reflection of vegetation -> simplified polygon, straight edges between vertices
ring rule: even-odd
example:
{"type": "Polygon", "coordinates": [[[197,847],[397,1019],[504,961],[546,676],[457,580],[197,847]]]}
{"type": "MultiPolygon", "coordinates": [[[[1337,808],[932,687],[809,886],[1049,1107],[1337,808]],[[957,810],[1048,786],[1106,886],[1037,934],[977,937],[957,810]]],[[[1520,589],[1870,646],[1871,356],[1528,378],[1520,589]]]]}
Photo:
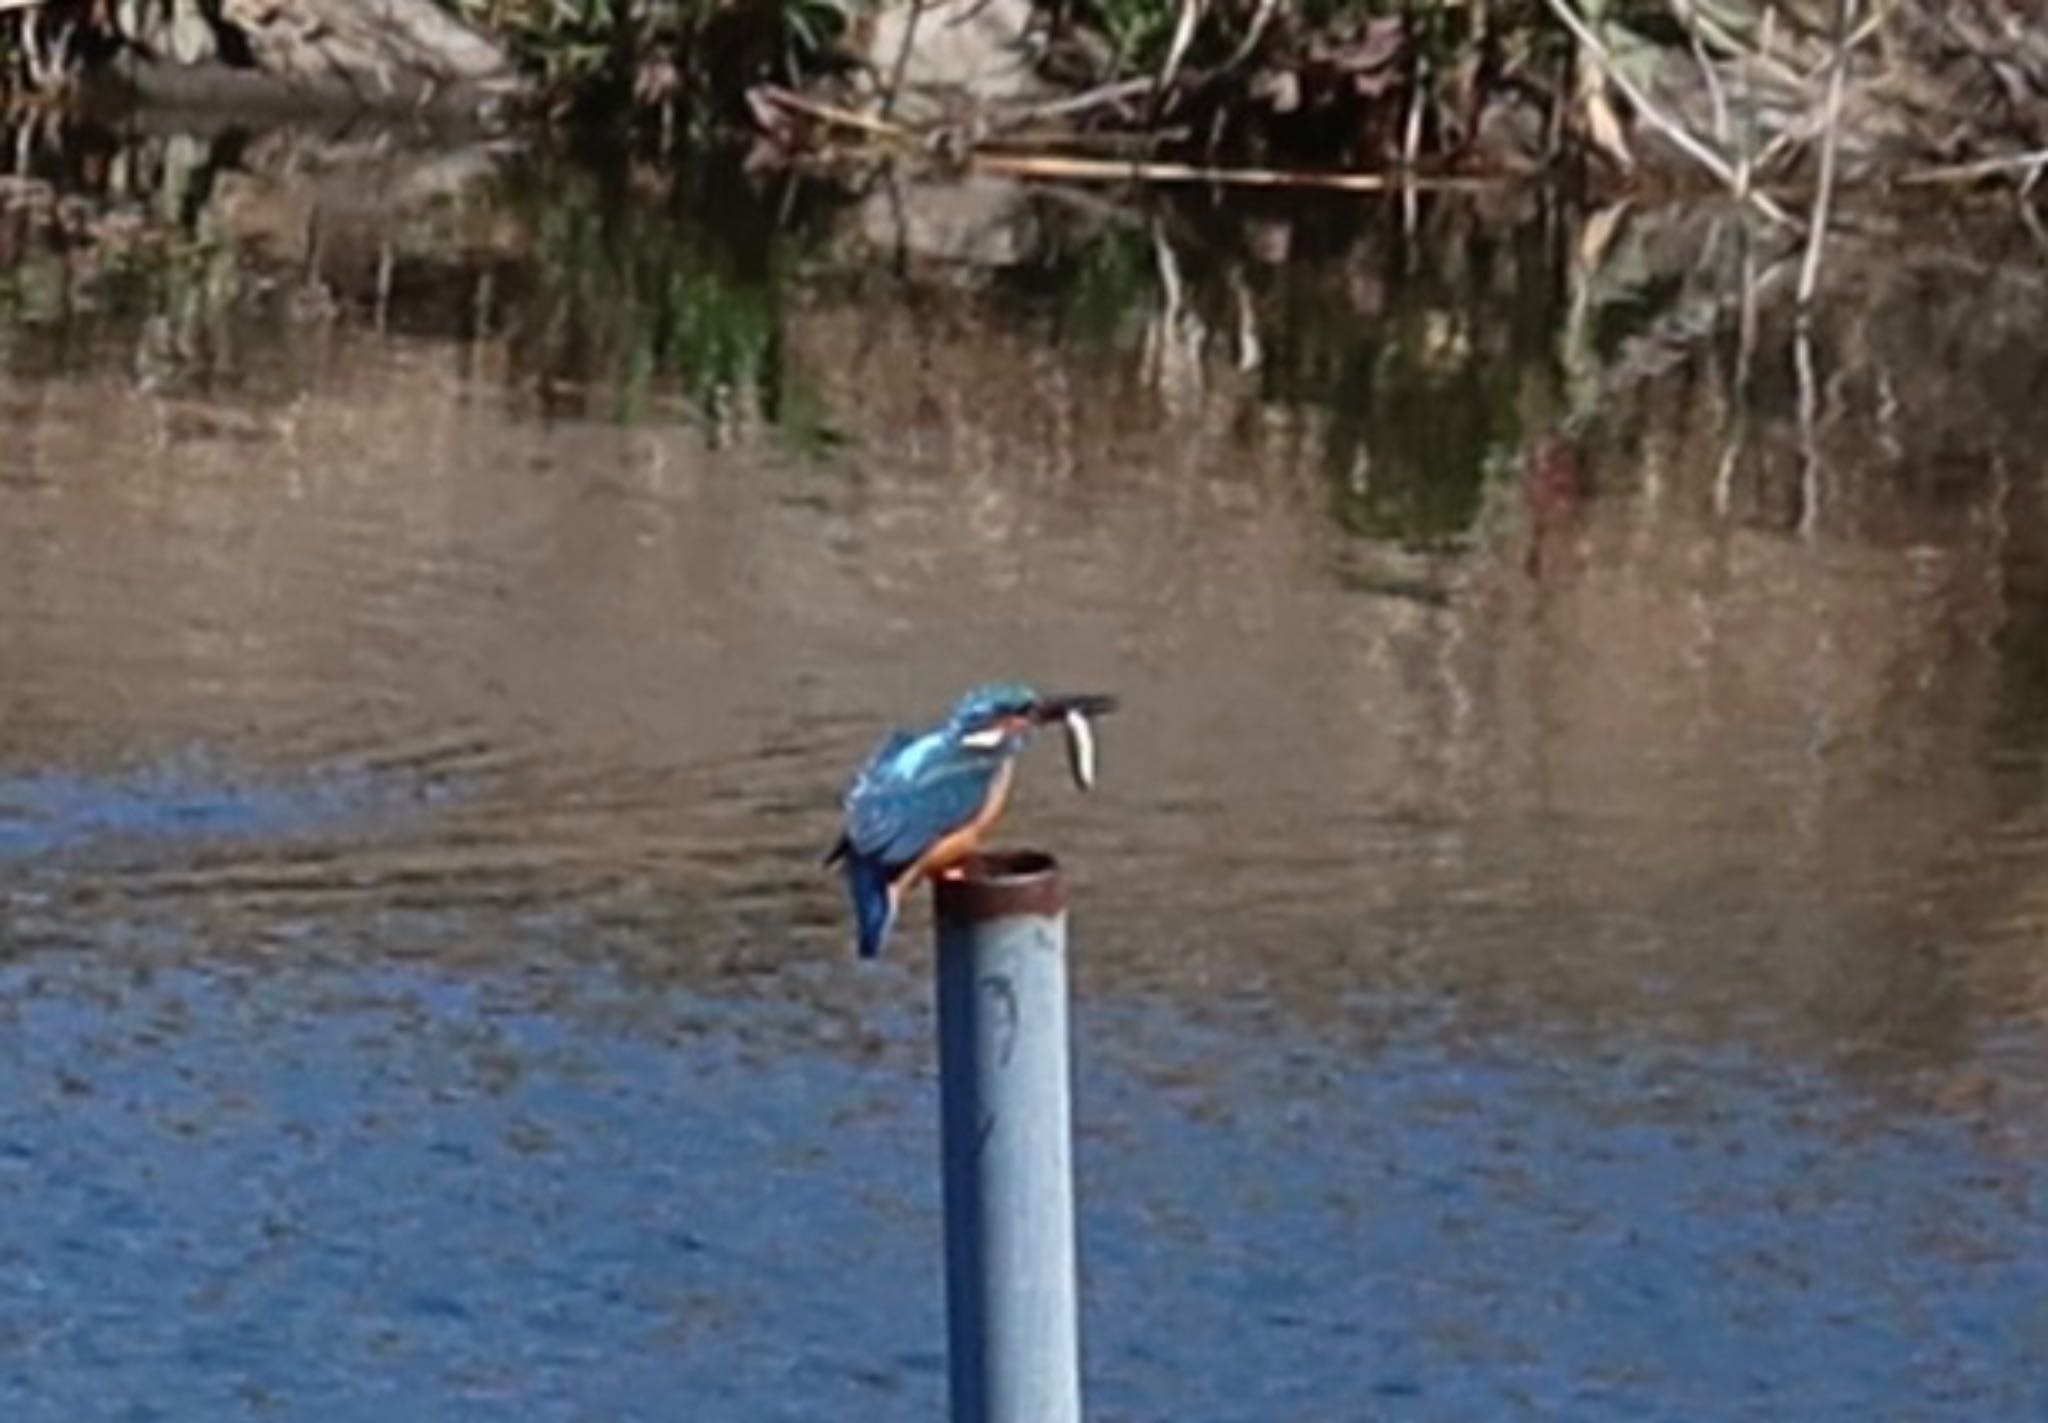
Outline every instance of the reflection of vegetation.
{"type": "Polygon", "coordinates": [[[1437,547],[1463,538],[1479,514],[1489,471],[1503,465],[1550,403],[1545,380],[1532,389],[1531,380],[1551,368],[1562,297],[1556,261],[1541,224],[1488,226],[1462,208],[1440,209],[1411,234],[1388,223],[1356,224],[1380,208],[1293,208],[1285,219],[1248,214],[1242,228],[1172,242],[1143,229],[1118,228],[1075,246],[1013,284],[1047,311],[1066,338],[1134,353],[1165,325],[1192,330],[1219,355],[1241,360],[1247,340],[1255,351],[1260,393],[1269,401],[1319,412],[1334,515],[1351,532],[1419,547],[1437,547]],[[1240,235],[1253,247],[1284,241],[1284,260],[1251,260],[1240,235]]]}
{"type": "Polygon", "coordinates": [[[232,252],[206,239],[120,223],[20,212],[4,266],[0,268],[0,365],[21,373],[85,369],[102,359],[109,343],[132,347],[134,365],[146,380],[177,376],[206,377],[220,374],[235,344],[228,333],[232,317],[250,305],[253,292],[232,252]]]}
{"type": "Polygon", "coordinates": [[[643,419],[663,383],[679,384],[714,439],[724,436],[735,422],[759,422],[800,447],[817,449],[835,440],[818,395],[786,358],[782,324],[804,234],[783,224],[761,197],[735,182],[669,207],[625,198],[594,177],[551,174],[515,191],[514,202],[535,215],[534,287],[514,317],[513,358],[546,382],[607,391],[619,419],[643,419]],[[718,213],[715,224],[687,214],[718,213]]]}
{"type": "MultiPolygon", "coordinates": [[[[1468,531],[1478,514],[1489,455],[1516,434],[1513,407],[1494,398],[1513,394],[1489,382],[1485,368],[1466,359],[1440,357],[1434,320],[1401,320],[1381,342],[1356,344],[1339,366],[1331,412],[1330,470],[1335,491],[1334,513],[1352,532],[1427,546],[1453,541],[1468,531]]],[[[1455,322],[1444,322],[1453,340],[1457,340],[1455,322]]]]}
{"type": "MultiPolygon", "coordinates": [[[[350,176],[343,151],[278,146],[197,152],[169,212],[148,192],[107,193],[107,204],[165,215],[132,234],[57,232],[0,271],[0,342],[80,355],[112,336],[133,346],[135,365],[153,380],[294,380],[304,364],[289,358],[307,318],[373,322],[417,340],[489,343],[544,408],[635,421],[683,414],[719,443],[761,434],[814,453],[837,441],[821,372],[806,370],[790,328],[836,278],[869,270],[859,258],[837,270],[823,262],[826,195],[788,180],[762,186],[730,166],[703,163],[676,176],[609,172],[544,160],[465,167],[457,155],[379,156],[368,180],[350,176]],[[415,190],[433,195],[380,206],[364,196],[415,190]],[[309,237],[303,212],[324,214],[309,237]]],[[[1560,297],[1552,229],[1541,223],[1489,225],[1448,201],[1404,225],[1397,209],[1346,203],[1216,211],[1192,204],[1142,220],[1071,206],[1019,227],[1044,245],[986,277],[991,298],[1057,340],[1097,349],[1163,390],[1227,381],[1239,394],[1302,413],[1337,521],[1362,537],[1430,549],[1463,542],[1481,512],[1490,472],[1509,464],[1531,423],[1549,420],[1560,297]]],[[[122,172],[156,172],[146,158],[123,157],[122,172]]]]}
{"type": "Polygon", "coordinates": [[[1998,710],[2006,741],[2033,746],[2048,742],[2048,607],[2040,599],[2020,605],[1998,637],[2001,679],[1998,710]]]}
{"type": "Polygon", "coordinates": [[[757,191],[731,173],[707,170],[667,202],[586,170],[544,163],[506,168],[466,165],[458,151],[398,159],[373,149],[358,173],[348,150],[280,141],[268,148],[172,142],[124,151],[109,184],[28,185],[0,215],[0,360],[17,370],[72,369],[104,358],[115,345],[150,385],[275,377],[298,366],[287,357],[305,323],[343,313],[422,339],[503,341],[515,374],[533,383],[548,401],[640,420],[681,400],[715,440],[758,425],[801,448],[819,450],[835,439],[818,396],[784,353],[785,298],[798,278],[796,253],[814,231],[803,202],[757,191]],[[394,205],[380,199],[410,182],[431,195],[394,205]]]}
{"type": "Polygon", "coordinates": [[[2000,586],[2006,614],[1994,637],[1999,672],[1994,724],[2000,744],[2030,752],[2034,770],[2027,780],[2029,797],[2038,796],[2048,781],[2048,564],[2039,556],[2040,496],[2036,493],[2008,499],[1998,522],[2009,529],[2011,545],[2002,549],[2004,572],[2000,586]]]}
{"type": "Polygon", "coordinates": [[[1050,289],[1058,293],[1062,328],[1074,337],[1093,344],[1117,344],[1118,338],[1142,328],[1142,313],[1157,299],[1158,281],[1151,248],[1142,232],[1125,230],[1103,233],[1080,249],[1071,265],[1071,275],[1058,278],[1050,289]]]}
{"type": "Polygon", "coordinates": [[[1391,233],[1372,268],[1350,265],[1352,301],[1331,303],[1329,280],[1304,282],[1291,266],[1277,272],[1285,318],[1269,352],[1268,383],[1275,393],[1316,402],[1330,412],[1326,455],[1337,518],[1353,532],[1431,547],[1465,536],[1479,514],[1487,476],[1527,435],[1524,402],[1532,374],[1547,370],[1559,289],[1539,224],[1493,227],[1471,222],[1463,209],[1438,211],[1413,233],[1391,233]]]}

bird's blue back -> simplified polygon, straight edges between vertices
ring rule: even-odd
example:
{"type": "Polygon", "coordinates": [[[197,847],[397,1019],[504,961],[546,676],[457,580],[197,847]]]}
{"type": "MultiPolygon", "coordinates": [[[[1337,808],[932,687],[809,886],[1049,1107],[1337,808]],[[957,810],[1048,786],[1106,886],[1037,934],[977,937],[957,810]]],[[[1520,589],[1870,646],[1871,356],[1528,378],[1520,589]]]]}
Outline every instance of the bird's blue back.
{"type": "Polygon", "coordinates": [[[893,868],[908,865],[945,835],[972,821],[985,804],[1005,758],[963,746],[951,724],[918,736],[894,733],[879,745],[857,775],[845,798],[846,833],[850,849],[857,855],[893,868]]]}

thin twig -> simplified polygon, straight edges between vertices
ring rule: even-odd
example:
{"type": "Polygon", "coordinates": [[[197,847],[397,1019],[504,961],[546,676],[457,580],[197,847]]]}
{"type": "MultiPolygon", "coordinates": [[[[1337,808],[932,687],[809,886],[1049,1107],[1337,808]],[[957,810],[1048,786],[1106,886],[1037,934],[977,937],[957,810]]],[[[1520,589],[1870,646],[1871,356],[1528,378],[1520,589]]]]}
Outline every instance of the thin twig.
{"type": "Polygon", "coordinates": [[[2048,166],[2048,147],[2017,154],[1997,156],[1965,163],[1929,168],[1906,174],[1896,180],[1902,185],[1965,183],[2010,171],[2024,170],[2032,177],[2048,166]]]}
{"type": "Polygon", "coordinates": [[[1099,131],[1074,131],[1058,128],[993,130],[979,135],[973,144],[976,152],[1016,151],[1037,154],[1049,151],[1141,154],[1154,151],[1162,144],[1188,142],[1192,131],[1183,125],[1141,132],[1099,131]]]}
{"type": "Polygon", "coordinates": [[[1736,194],[1739,200],[1746,200],[1754,175],[1757,126],[1753,77],[1749,65],[1739,65],[1736,74],[1738,89],[1736,98],[1740,128],[1737,165],[1737,183],[1736,194]]]}
{"type": "Polygon", "coordinates": [[[1156,81],[1149,76],[1113,82],[1056,100],[1001,109],[992,118],[1003,125],[1067,117],[1144,96],[1152,90],[1156,81]]]}
{"type": "Polygon", "coordinates": [[[1753,174],[1766,173],[1778,164],[1779,160],[1808,142],[1812,136],[1803,126],[1792,125],[1777,133],[1756,155],[1750,166],[1753,174]]]}
{"type": "MultiPolygon", "coordinates": [[[[1742,194],[1740,175],[1728,162],[1689,132],[1684,125],[1661,110],[1640,87],[1628,77],[1576,10],[1565,0],[1545,0],[1548,7],[1570,31],[1605,74],[1623,92],[1640,115],[1683,152],[1715,176],[1734,193],[1742,194]]],[[[1760,190],[1746,193],[1746,200],[1775,222],[1796,228],[1800,225],[1784,208],[1760,190]]]]}
{"type": "Polygon", "coordinates": [[[1175,26],[1165,59],[1154,83],[1151,102],[1152,116],[1156,120],[1160,106],[1184,59],[1206,8],[1206,0],[1180,0],[1175,26]]]}
{"type": "MultiPolygon", "coordinates": [[[[1809,119],[1790,123],[1773,137],[1754,158],[1750,166],[1753,174],[1767,174],[1783,158],[1810,141],[1814,135],[1814,123],[1809,119]]],[[[1847,46],[1850,51],[1860,47],[1864,39],[1877,32],[1890,12],[1889,7],[1880,7],[1852,36],[1847,46]]],[[[1763,14],[1760,42],[1766,49],[1773,47],[1777,10],[1769,7],[1763,14]]],[[[1810,74],[1787,71],[1789,84],[1804,91],[1831,61],[1824,60],[1810,74]]]]}
{"type": "MultiPolygon", "coordinates": [[[[1768,173],[1777,141],[1786,137],[1784,133],[1778,135],[1758,153],[1756,143],[1761,103],[1756,97],[1753,83],[1746,83],[1749,105],[1746,119],[1748,130],[1745,139],[1744,169],[1745,189],[1761,173],[1768,173]]],[[[1759,54],[1769,57],[1775,49],[1777,11],[1774,6],[1766,6],[1758,28],[1759,54]]],[[[1749,66],[1744,65],[1742,72],[1746,81],[1750,79],[1749,66]]]]}
{"type": "Polygon", "coordinates": [[[1764,7],[1756,45],[1746,45],[1691,0],[1677,0],[1675,7],[1683,11],[1687,27],[1723,54],[1754,64],[1782,82],[1795,84],[1801,81],[1796,69],[1776,58],[1774,40],[1775,7],[1764,7]]]}
{"type": "Polygon", "coordinates": [[[1176,162],[1104,159],[1056,154],[1001,154],[977,152],[968,157],[968,166],[978,172],[1024,178],[1065,179],[1074,181],[1185,184],[1370,193],[1394,191],[1404,186],[1434,191],[1482,191],[1498,188],[1508,180],[1473,176],[1422,177],[1388,173],[1327,172],[1203,166],[1176,162]]]}
{"type": "Polygon", "coordinates": [[[1402,154],[1403,171],[1414,171],[1419,154],[1422,129],[1423,108],[1429,88],[1429,68],[1427,55],[1418,55],[1414,71],[1409,106],[1405,121],[1402,154]]]}
{"type": "MultiPolygon", "coordinates": [[[[1707,89],[1714,117],[1716,142],[1726,146],[1730,140],[1728,107],[1725,92],[1717,70],[1693,21],[1694,10],[1690,0],[1668,0],[1669,7],[1685,33],[1690,49],[1707,89]]],[[[1738,161],[1738,174],[1742,168],[1738,161]]]]}
{"type": "MultiPolygon", "coordinates": [[[[1840,43],[1851,50],[1861,47],[1864,41],[1880,29],[1888,14],[1881,6],[1877,11],[1852,30],[1838,29],[1838,35],[1846,34],[1848,38],[1840,43]]],[[[1823,71],[1829,69],[1833,61],[1833,51],[1812,67],[1804,77],[1809,82],[1820,77],[1823,71]]]]}
{"type": "Polygon", "coordinates": [[[907,77],[909,63],[912,55],[919,21],[926,7],[926,0],[909,0],[902,39],[893,62],[889,79],[883,92],[880,113],[884,120],[892,114],[895,104],[907,77]]]}
{"type": "Polygon", "coordinates": [[[808,98],[775,85],[762,85],[757,92],[764,98],[778,106],[837,127],[854,129],[874,136],[900,141],[911,141],[915,136],[912,131],[891,121],[808,98]]]}
{"type": "Polygon", "coordinates": [[[1227,72],[1235,69],[1253,53],[1278,8],[1278,0],[1258,0],[1258,5],[1252,20],[1240,42],[1223,64],[1220,70],[1227,72]]]}
{"type": "Polygon", "coordinates": [[[1818,283],[1835,180],[1842,96],[1849,59],[1849,43],[1855,18],[1856,0],[1837,0],[1836,15],[1837,50],[1827,92],[1818,188],[1815,197],[1805,256],[1795,302],[1802,311],[1810,305],[1818,283]]]}

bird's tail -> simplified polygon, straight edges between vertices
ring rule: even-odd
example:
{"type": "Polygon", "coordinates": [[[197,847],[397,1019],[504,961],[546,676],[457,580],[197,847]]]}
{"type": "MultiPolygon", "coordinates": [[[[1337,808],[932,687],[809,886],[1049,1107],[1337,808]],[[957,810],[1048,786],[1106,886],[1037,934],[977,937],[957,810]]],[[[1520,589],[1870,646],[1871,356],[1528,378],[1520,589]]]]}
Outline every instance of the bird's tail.
{"type": "Polygon", "coordinates": [[[890,886],[890,877],[886,867],[862,855],[850,853],[845,856],[845,872],[856,915],[858,952],[862,958],[875,958],[881,953],[894,919],[896,904],[890,886]]]}

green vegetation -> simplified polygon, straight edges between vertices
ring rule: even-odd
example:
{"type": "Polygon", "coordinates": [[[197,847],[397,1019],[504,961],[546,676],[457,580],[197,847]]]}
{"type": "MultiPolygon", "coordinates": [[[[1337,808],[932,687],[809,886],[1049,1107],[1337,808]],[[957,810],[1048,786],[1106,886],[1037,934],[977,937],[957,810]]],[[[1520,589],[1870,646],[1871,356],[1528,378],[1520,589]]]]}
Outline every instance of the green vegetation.
{"type": "Polygon", "coordinates": [[[502,38],[524,69],[535,77],[547,104],[558,111],[605,117],[628,109],[656,118],[671,135],[699,136],[721,116],[734,113],[747,85],[765,80],[796,84],[830,66],[832,54],[860,0],[441,0],[448,8],[485,32],[502,38]]]}
{"type": "MultiPolygon", "coordinates": [[[[1570,154],[1591,154],[1614,175],[1647,167],[1726,187],[1813,182],[1825,136],[1839,150],[1846,179],[1921,170],[1970,159],[2013,162],[2018,176],[2039,172],[2048,108],[2048,18],[2022,19],[2000,0],[1902,0],[1880,7],[1838,0],[1233,0],[1044,0],[1047,75],[1076,89],[1152,76],[1153,88],[1086,108],[1069,129],[1133,132],[1209,158],[1269,158],[1369,167],[1426,162],[1483,168],[1547,166],[1570,154]]],[[[503,35],[558,108],[649,117],[667,138],[761,118],[746,97],[760,83],[815,89],[858,64],[860,21],[880,0],[443,0],[486,30],[503,35]]]]}
{"type": "MultiPolygon", "coordinates": [[[[1842,181],[2032,179],[2048,165],[2048,15],[2000,0],[1321,0],[1040,0],[1031,38],[1046,80],[1090,95],[1052,119],[990,111],[963,127],[956,104],[924,131],[844,115],[845,108],[887,110],[900,66],[864,52],[867,21],[887,0],[420,0],[440,5],[498,43],[528,80],[537,108],[618,139],[623,124],[664,153],[726,130],[766,131],[786,152],[834,143],[957,156],[1004,129],[1027,128],[1036,148],[1100,150],[1102,135],[1194,158],[1380,169],[1403,166],[1526,171],[1584,157],[1611,180],[1651,173],[1734,190],[1787,226],[1830,151],[1842,181]],[[803,91],[827,105],[790,110],[764,97],[764,85],[803,91]]],[[[287,7],[246,14],[189,0],[48,0],[0,11],[0,68],[15,95],[56,94],[115,54],[194,55],[233,66],[284,63],[299,80],[324,79],[346,96],[376,90],[349,77],[385,76],[386,54],[357,32],[344,50],[324,49],[320,26],[291,22],[287,7]]],[[[407,58],[414,97],[441,91],[432,46],[407,58]]],[[[319,0],[359,31],[384,23],[348,0],[319,0]]],[[[949,59],[971,102],[975,63],[949,59]]]]}

